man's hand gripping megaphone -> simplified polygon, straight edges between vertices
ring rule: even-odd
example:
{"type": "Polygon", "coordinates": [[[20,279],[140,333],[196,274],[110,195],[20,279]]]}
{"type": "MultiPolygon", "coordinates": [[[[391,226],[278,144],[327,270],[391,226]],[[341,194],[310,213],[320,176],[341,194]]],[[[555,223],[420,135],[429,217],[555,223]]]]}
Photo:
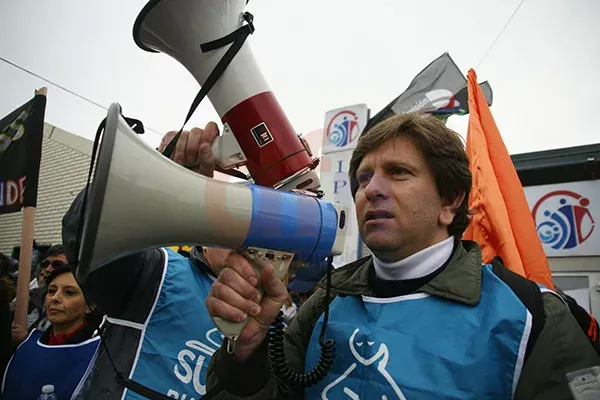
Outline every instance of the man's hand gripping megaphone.
{"type": "MultiPolygon", "coordinates": [[[[216,163],[211,147],[216,138],[219,136],[219,130],[217,124],[213,122],[209,122],[204,129],[197,128],[193,128],[189,131],[182,131],[174,150],[170,158],[178,164],[207,177],[213,177],[216,163]]],[[[164,135],[158,149],[162,154],[167,146],[176,135],[178,131],[171,131],[164,135]]]]}

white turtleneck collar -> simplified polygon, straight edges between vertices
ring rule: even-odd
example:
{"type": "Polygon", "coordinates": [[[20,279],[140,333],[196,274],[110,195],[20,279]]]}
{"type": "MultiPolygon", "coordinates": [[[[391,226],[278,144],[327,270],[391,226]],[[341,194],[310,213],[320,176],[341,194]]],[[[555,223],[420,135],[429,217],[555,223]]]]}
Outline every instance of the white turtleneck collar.
{"type": "Polygon", "coordinates": [[[426,276],[434,272],[443,265],[450,257],[452,253],[454,245],[454,237],[452,236],[447,239],[424,249],[400,261],[390,263],[386,263],[373,256],[375,272],[377,277],[384,280],[405,280],[421,278],[426,276]]]}

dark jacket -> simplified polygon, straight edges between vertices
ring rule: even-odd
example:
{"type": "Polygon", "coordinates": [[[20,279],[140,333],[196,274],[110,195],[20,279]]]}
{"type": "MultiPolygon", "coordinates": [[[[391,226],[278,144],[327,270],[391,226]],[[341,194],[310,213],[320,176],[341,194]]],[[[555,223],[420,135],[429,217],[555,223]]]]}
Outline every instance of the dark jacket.
{"type": "MultiPolygon", "coordinates": [[[[92,302],[110,318],[118,319],[140,324],[144,324],[151,311],[159,292],[164,266],[164,253],[159,249],[151,249],[124,257],[106,265],[91,273],[82,285],[88,299],[92,302]]],[[[120,399],[125,388],[116,381],[116,373],[109,359],[109,353],[119,372],[128,377],[133,366],[141,337],[141,330],[107,322],[103,325],[102,337],[106,345],[101,346],[88,387],[83,398],[98,400],[120,399]]],[[[83,191],[76,198],[63,218],[63,243],[67,257],[70,263],[78,257],[77,236],[82,205],[83,191]]],[[[194,264],[206,273],[210,273],[201,251],[196,249],[192,253],[191,258],[194,264]]]]}
{"type": "Polygon", "coordinates": [[[28,313],[30,313],[34,310],[43,311],[45,305],[45,301],[46,287],[37,287],[29,291],[29,296],[28,313]]]}
{"type": "MultiPolygon", "coordinates": [[[[158,292],[163,270],[163,256],[160,250],[156,249],[136,254],[117,261],[103,267],[91,274],[83,286],[88,298],[106,313],[107,317],[115,318],[143,324],[150,312],[158,292]]],[[[141,335],[139,330],[109,323],[105,323],[102,330],[102,337],[118,371],[128,376],[134,362],[141,335]]],[[[89,391],[84,396],[89,399],[120,399],[124,389],[122,385],[116,382],[116,374],[104,346],[102,346],[99,351],[92,375],[90,379],[89,391]]]]}
{"type": "Polygon", "coordinates": [[[46,287],[36,287],[38,288],[31,289],[29,293],[29,297],[27,321],[27,329],[30,333],[34,329],[45,330],[49,325],[45,308],[45,297],[47,289],[46,287]]]}
{"type": "MultiPolygon", "coordinates": [[[[555,294],[545,293],[543,297],[545,314],[545,324],[522,371],[514,398],[518,400],[553,399],[572,399],[565,373],[582,369],[600,364],[600,359],[565,304],[555,294]]],[[[246,363],[239,363],[221,348],[212,358],[209,370],[209,387],[220,385],[228,389],[218,399],[273,399],[285,398],[304,399],[304,390],[291,390],[287,397],[282,394],[290,389],[270,373],[266,342],[246,363]]],[[[455,251],[446,269],[417,291],[475,307],[479,304],[481,290],[482,264],[480,248],[474,242],[464,242],[455,251]]],[[[288,328],[285,338],[285,353],[291,369],[297,372],[304,372],[305,354],[316,322],[324,311],[325,297],[324,282],[320,288],[303,306],[288,328]]],[[[357,263],[337,269],[332,276],[332,295],[374,296],[370,285],[371,259],[362,264],[357,263]]]]}

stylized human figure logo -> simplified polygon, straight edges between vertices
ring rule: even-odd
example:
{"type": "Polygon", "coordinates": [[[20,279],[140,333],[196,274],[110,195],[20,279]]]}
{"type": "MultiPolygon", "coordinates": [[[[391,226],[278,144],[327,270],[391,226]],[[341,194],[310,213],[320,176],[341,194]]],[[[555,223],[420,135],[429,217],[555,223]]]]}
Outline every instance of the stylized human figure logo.
{"type": "Polygon", "coordinates": [[[325,133],[328,138],[330,143],[338,147],[343,147],[354,141],[358,136],[360,132],[358,121],[358,117],[355,112],[349,110],[345,110],[339,112],[333,117],[328,125],[325,133]]]}
{"type": "Polygon", "coordinates": [[[538,235],[543,243],[550,245],[552,249],[571,249],[578,246],[589,238],[593,232],[595,227],[595,222],[588,207],[590,203],[590,200],[572,191],[561,190],[551,192],[542,197],[535,205],[532,211],[536,224],[538,235]]]}
{"type": "Polygon", "coordinates": [[[357,392],[364,384],[358,383],[353,379],[351,375],[354,370],[361,367],[365,367],[370,368],[377,360],[376,369],[390,386],[390,390],[385,390],[385,394],[375,393],[369,393],[369,399],[389,400],[394,399],[407,400],[393,378],[386,369],[389,358],[389,352],[385,343],[381,343],[377,351],[373,351],[374,342],[364,340],[355,342],[359,330],[357,327],[354,331],[349,340],[349,344],[350,350],[357,362],[352,363],[341,376],[325,387],[321,395],[322,400],[348,398],[354,400],[362,399],[357,392]],[[366,355],[373,352],[375,354],[366,357],[358,353],[366,355]]]}

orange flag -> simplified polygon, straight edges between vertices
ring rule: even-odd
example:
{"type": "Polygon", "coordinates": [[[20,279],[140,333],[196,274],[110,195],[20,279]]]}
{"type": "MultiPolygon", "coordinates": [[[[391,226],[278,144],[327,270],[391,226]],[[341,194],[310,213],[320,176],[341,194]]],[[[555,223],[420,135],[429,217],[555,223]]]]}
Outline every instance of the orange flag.
{"type": "Polygon", "coordinates": [[[473,212],[473,219],[462,238],[478,242],[482,249],[484,263],[490,262],[496,255],[500,256],[509,269],[549,288],[554,289],[549,266],[540,240],[521,184],[509,154],[505,146],[483,93],[477,82],[476,72],[471,69],[468,74],[468,98],[470,114],[466,148],[473,177],[473,185],[469,200],[469,205],[473,212]]]}

